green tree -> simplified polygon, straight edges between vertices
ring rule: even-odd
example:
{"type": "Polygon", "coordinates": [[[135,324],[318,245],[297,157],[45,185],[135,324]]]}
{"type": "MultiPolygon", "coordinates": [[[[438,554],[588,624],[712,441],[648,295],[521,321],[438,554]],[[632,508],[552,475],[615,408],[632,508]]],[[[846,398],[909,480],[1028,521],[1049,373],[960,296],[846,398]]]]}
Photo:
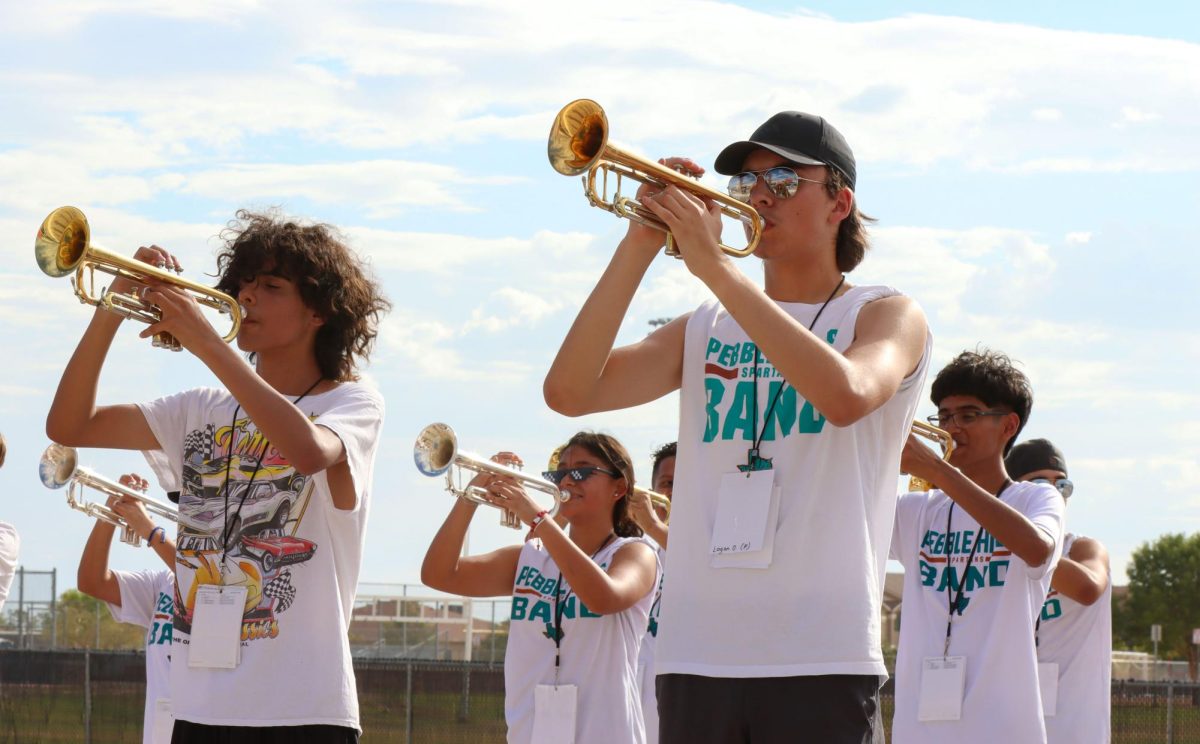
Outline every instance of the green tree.
{"type": "MultiPolygon", "coordinates": [[[[63,593],[58,600],[58,644],[59,648],[136,649],[144,648],[147,629],[132,624],[118,623],[101,601],[73,589],[63,593]]],[[[43,630],[48,636],[49,630],[43,630]]]]}
{"type": "Polygon", "coordinates": [[[1189,535],[1168,533],[1149,543],[1144,543],[1133,552],[1127,571],[1129,582],[1128,596],[1115,612],[1114,632],[1118,639],[1131,648],[1150,650],[1153,645],[1149,638],[1151,625],[1158,624],[1163,626],[1162,641],[1159,645],[1160,657],[1177,660],[1185,659],[1189,662],[1192,678],[1196,679],[1197,649],[1192,643],[1193,628],[1200,628],[1200,533],[1189,535]]]}

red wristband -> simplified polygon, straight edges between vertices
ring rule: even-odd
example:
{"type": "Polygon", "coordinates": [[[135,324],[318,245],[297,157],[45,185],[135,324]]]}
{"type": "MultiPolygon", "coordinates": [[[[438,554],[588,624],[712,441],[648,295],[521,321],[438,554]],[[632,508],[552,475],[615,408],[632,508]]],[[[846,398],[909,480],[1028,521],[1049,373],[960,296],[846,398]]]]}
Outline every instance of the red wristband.
{"type": "Polygon", "coordinates": [[[550,512],[544,510],[539,512],[531,521],[530,526],[531,531],[537,528],[545,519],[550,512]]]}

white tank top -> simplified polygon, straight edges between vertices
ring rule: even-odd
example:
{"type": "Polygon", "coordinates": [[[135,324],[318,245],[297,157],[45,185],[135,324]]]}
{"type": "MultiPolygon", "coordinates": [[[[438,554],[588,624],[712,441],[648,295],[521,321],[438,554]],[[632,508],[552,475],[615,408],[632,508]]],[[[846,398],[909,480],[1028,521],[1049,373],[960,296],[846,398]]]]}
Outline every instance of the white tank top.
{"type": "MultiPolygon", "coordinates": [[[[851,426],[840,428],[830,424],[784,380],[768,359],[759,358],[757,426],[762,429],[768,404],[777,389],[782,389],[760,448],[762,457],[773,459],[774,483],[781,491],[772,565],[765,569],[710,567],[710,545],[721,478],[746,460],[751,441],[754,346],[737,322],[714,301],[702,305],[688,321],[684,346],[680,425],[675,490],[687,496],[673,507],[670,533],[672,570],[664,582],[656,672],[726,677],[756,677],[841,674],[886,675],[880,643],[880,606],[895,508],[900,452],[911,425],[926,374],[931,338],[916,370],[904,380],[894,398],[851,426]]],[[[858,314],[868,302],[900,294],[889,287],[856,287],[828,303],[812,332],[842,353],[853,342],[858,314]]],[[[820,304],[777,303],[806,328],[819,311],[820,304]]]]}
{"type": "MultiPolygon", "coordinates": [[[[1101,598],[1090,606],[1081,604],[1051,588],[1043,607],[1038,632],[1037,654],[1039,663],[1058,663],[1059,677],[1056,715],[1045,718],[1048,744],[1076,743],[1081,744],[1096,744],[1110,741],[1111,653],[1112,646],[1111,609],[1112,582],[1111,578],[1101,598]]],[[[1072,545],[1080,536],[1068,534],[1064,542],[1063,554],[1066,558],[1072,545]]]]}
{"type": "MultiPolygon", "coordinates": [[[[577,686],[576,744],[609,744],[616,741],[644,744],[645,735],[641,704],[638,693],[637,658],[646,629],[653,590],[627,610],[611,615],[592,614],[565,582],[559,587],[560,571],[539,540],[531,540],[521,550],[514,587],[510,629],[505,656],[505,710],[509,744],[529,744],[534,726],[534,691],[538,684],[555,684],[555,598],[557,589],[562,632],[558,683],[577,686]]],[[[592,558],[602,568],[607,569],[619,548],[640,538],[616,538],[592,558]]]]}

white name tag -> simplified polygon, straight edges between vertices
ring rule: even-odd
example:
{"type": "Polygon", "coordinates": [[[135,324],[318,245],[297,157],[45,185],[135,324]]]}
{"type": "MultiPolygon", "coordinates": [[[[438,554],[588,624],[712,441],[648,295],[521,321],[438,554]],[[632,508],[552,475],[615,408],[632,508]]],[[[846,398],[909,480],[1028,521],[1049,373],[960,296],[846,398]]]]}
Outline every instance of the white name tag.
{"type": "Polygon", "coordinates": [[[1056,715],[1057,709],[1057,695],[1059,676],[1059,667],[1057,663],[1038,663],[1038,679],[1044,717],[1052,717],[1056,715]]]}
{"type": "Polygon", "coordinates": [[[574,744],[575,740],[577,689],[575,685],[537,685],[535,689],[535,704],[534,723],[531,744],[574,744]]]}
{"type": "Polygon", "coordinates": [[[948,657],[928,657],[923,660],[918,705],[918,720],[922,722],[941,721],[957,721],[961,717],[965,680],[966,656],[950,656],[948,657]]]}
{"type": "Polygon", "coordinates": [[[770,507],[768,512],[766,533],[760,550],[737,553],[729,553],[711,556],[710,563],[712,568],[768,569],[773,561],[773,547],[778,525],[780,490],[777,485],[772,488],[770,507]]]}
{"type": "Polygon", "coordinates": [[[719,492],[717,511],[711,539],[710,552],[714,555],[725,555],[758,551],[762,549],[767,530],[768,516],[770,509],[774,475],[773,470],[761,470],[748,473],[737,472],[723,474],[719,492]]]}
{"type": "Polygon", "coordinates": [[[170,744],[173,732],[174,719],[170,699],[159,698],[155,702],[151,741],[155,744],[170,744]]]}
{"type": "Polygon", "coordinates": [[[199,587],[196,596],[188,650],[189,667],[216,668],[231,669],[236,668],[240,661],[242,621],[247,590],[245,586],[223,586],[206,584],[199,587]]]}

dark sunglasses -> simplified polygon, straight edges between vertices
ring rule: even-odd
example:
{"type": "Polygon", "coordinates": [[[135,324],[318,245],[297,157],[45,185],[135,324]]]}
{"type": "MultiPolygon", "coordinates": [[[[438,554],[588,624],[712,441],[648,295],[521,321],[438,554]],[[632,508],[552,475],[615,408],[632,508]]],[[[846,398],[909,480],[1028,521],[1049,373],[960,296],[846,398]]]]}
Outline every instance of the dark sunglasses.
{"type": "Polygon", "coordinates": [[[568,475],[574,482],[582,482],[586,480],[596,473],[601,473],[614,478],[620,478],[621,474],[596,466],[585,466],[581,467],[545,471],[541,474],[545,479],[558,486],[568,475]]]}
{"type": "Polygon", "coordinates": [[[783,166],[777,166],[758,172],[745,172],[734,175],[730,179],[728,187],[728,193],[737,200],[748,202],[753,188],[760,176],[771,193],[778,198],[787,199],[795,195],[801,182],[817,183],[823,185],[828,182],[801,177],[793,168],[783,166]]]}

